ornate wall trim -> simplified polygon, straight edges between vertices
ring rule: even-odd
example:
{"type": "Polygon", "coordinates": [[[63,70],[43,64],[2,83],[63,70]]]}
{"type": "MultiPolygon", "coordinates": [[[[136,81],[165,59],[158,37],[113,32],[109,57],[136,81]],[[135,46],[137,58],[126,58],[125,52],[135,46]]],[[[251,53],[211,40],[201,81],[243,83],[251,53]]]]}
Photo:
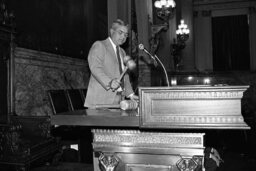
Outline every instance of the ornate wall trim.
{"type": "Polygon", "coordinates": [[[88,62],[85,60],[74,58],[69,57],[61,55],[54,54],[45,52],[28,49],[17,47],[15,50],[15,62],[18,64],[26,64],[44,67],[51,68],[61,68],[63,69],[69,67],[67,68],[78,69],[88,70],[88,62]]]}
{"type": "Polygon", "coordinates": [[[199,1],[194,1],[194,10],[212,10],[229,9],[246,8],[248,8],[252,6],[256,6],[256,2],[254,1],[246,0],[248,1],[243,1],[239,0],[235,1],[234,0],[230,1],[225,0],[227,1],[210,1],[212,2],[207,1],[203,1],[197,2],[199,1]]]}

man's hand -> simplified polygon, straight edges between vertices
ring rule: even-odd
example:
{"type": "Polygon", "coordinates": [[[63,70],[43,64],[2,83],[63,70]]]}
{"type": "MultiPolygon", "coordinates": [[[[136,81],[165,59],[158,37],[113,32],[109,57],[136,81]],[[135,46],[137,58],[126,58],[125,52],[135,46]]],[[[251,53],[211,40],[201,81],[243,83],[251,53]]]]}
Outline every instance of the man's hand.
{"type": "Polygon", "coordinates": [[[137,95],[133,94],[130,96],[131,101],[132,100],[134,100],[138,102],[139,101],[139,97],[137,95]]]}
{"type": "Polygon", "coordinates": [[[115,91],[120,87],[121,83],[117,78],[115,78],[111,80],[109,84],[111,90],[114,91],[115,91]]]}

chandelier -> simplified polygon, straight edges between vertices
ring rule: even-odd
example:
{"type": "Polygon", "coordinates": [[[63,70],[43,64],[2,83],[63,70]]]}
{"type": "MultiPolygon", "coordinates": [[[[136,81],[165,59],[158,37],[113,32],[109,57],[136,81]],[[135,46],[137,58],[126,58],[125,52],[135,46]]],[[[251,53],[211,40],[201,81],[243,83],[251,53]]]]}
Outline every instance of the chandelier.
{"type": "Polygon", "coordinates": [[[157,11],[157,16],[162,19],[166,21],[167,20],[171,17],[173,16],[174,11],[176,4],[174,0],[156,0],[154,4],[155,7],[157,11]]]}
{"type": "Polygon", "coordinates": [[[188,40],[189,36],[190,29],[189,31],[187,24],[184,23],[184,20],[181,20],[179,25],[178,26],[178,30],[177,28],[176,33],[178,41],[183,42],[183,43],[188,40]]]}

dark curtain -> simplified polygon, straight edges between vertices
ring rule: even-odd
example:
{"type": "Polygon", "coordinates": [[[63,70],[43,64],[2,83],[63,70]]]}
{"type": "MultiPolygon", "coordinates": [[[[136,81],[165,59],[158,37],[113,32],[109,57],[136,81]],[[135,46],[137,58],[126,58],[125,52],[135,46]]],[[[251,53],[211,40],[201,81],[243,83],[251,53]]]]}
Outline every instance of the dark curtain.
{"type": "Polygon", "coordinates": [[[7,79],[8,73],[7,60],[8,56],[7,52],[9,48],[8,47],[8,43],[6,43],[0,42],[0,124],[6,124],[7,122],[8,110],[7,102],[8,100],[7,95],[8,77],[7,79]]]}
{"type": "Polygon", "coordinates": [[[7,3],[8,10],[14,12],[17,33],[16,38],[16,44],[20,47],[48,52],[62,55],[77,58],[86,59],[89,49],[94,41],[101,39],[105,39],[108,35],[107,20],[108,22],[107,5],[107,0],[73,0],[75,1],[67,0],[26,0],[26,2],[19,0],[9,0],[5,2],[7,3]]]}
{"type": "Polygon", "coordinates": [[[213,67],[214,71],[219,71],[242,70],[250,70],[250,64],[249,41],[249,29],[247,15],[239,15],[235,16],[216,17],[212,18],[212,29],[213,51],[213,67]]]}

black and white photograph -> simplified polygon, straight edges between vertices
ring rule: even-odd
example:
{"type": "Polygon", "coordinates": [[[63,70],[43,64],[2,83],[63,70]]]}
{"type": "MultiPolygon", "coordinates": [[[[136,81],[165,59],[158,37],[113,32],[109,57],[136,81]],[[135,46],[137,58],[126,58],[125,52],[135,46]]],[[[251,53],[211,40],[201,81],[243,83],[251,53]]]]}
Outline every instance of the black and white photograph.
{"type": "Polygon", "coordinates": [[[0,171],[7,171],[251,171],[256,170],[256,0],[0,0],[0,171]]]}

